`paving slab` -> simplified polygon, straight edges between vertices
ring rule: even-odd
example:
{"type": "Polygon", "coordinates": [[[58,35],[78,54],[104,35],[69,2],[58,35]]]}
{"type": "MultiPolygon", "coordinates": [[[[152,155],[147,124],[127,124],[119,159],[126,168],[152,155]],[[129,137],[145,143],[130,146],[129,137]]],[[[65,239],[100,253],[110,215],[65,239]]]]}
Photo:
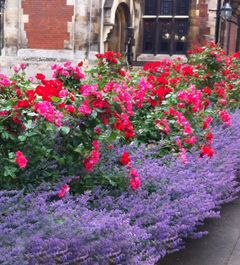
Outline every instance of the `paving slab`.
{"type": "Polygon", "coordinates": [[[201,230],[206,230],[210,233],[208,235],[200,239],[192,240],[186,240],[186,249],[170,254],[161,260],[157,265],[240,265],[240,197],[233,202],[223,206],[221,213],[221,218],[213,220],[207,220],[201,230]]]}

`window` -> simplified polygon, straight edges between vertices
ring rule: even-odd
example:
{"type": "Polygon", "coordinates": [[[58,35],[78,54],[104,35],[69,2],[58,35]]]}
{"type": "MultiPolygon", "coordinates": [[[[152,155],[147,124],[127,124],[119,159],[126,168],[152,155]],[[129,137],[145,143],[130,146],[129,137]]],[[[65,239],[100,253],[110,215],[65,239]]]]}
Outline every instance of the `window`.
{"type": "Polygon", "coordinates": [[[188,32],[189,4],[189,0],[145,0],[145,7],[143,19],[143,53],[158,54],[184,54],[186,51],[186,40],[188,32]]]}

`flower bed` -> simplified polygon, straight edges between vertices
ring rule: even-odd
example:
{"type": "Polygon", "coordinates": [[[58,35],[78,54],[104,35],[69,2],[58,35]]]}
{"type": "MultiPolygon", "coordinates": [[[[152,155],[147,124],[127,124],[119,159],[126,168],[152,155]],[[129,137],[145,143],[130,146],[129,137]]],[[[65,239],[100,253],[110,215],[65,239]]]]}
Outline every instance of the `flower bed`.
{"type": "Polygon", "coordinates": [[[0,259],[0,264],[52,264],[127,264],[153,264],[166,254],[182,248],[186,237],[200,237],[207,232],[197,232],[197,226],[203,223],[205,218],[220,217],[219,210],[222,203],[233,200],[240,189],[235,177],[239,176],[240,162],[240,137],[240,114],[238,110],[232,117],[232,126],[218,126],[214,128],[215,139],[212,145],[216,151],[215,156],[210,159],[206,157],[199,157],[199,152],[193,151],[189,156],[187,165],[169,155],[158,159],[158,146],[127,146],[117,148],[115,156],[106,155],[109,161],[103,167],[113,165],[123,151],[131,151],[131,163],[138,170],[142,177],[142,188],[134,192],[130,190],[119,194],[111,195],[111,191],[107,191],[101,187],[77,196],[69,196],[62,199],[58,199],[54,190],[45,186],[34,193],[25,195],[20,191],[0,191],[0,229],[1,233],[0,250],[1,254],[0,259]]]}
{"type": "MultiPolygon", "coordinates": [[[[53,75],[52,80],[47,80],[43,74],[39,73],[35,76],[35,86],[32,79],[26,79],[24,70],[26,65],[22,64],[18,67],[14,67],[15,74],[10,79],[0,74],[0,137],[2,144],[0,148],[1,161],[0,166],[0,188],[20,188],[33,187],[47,180],[53,182],[59,180],[64,173],[70,175],[80,175],[82,180],[81,191],[90,189],[96,185],[110,185],[125,189],[128,184],[135,190],[141,186],[141,175],[127,162],[126,182],[99,175],[96,179],[92,173],[101,160],[102,146],[118,140],[127,145],[133,141],[140,143],[162,143],[159,152],[161,156],[170,152],[179,153],[185,163],[187,162],[187,151],[193,147],[198,148],[200,155],[212,157],[215,152],[212,146],[212,140],[214,136],[211,130],[212,123],[220,120],[228,125],[232,124],[229,109],[235,109],[239,107],[239,96],[240,86],[239,77],[240,53],[228,56],[215,44],[211,43],[206,46],[190,51],[187,63],[180,60],[171,61],[167,60],[146,64],[143,69],[135,72],[122,67],[123,58],[121,54],[110,52],[97,55],[98,59],[97,66],[87,70],[85,75],[82,71],[82,62],[75,66],[69,61],[62,65],[52,65],[53,75]]],[[[61,195],[70,188],[64,185],[61,195]]]]}
{"type": "Polygon", "coordinates": [[[238,150],[240,146],[239,133],[240,53],[228,56],[215,44],[211,43],[206,46],[190,51],[187,63],[180,60],[149,63],[137,71],[124,68],[121,54],[110,52],[97,55],[97,66],[83,72],[81,61],[76,67],[69,62],[53,66],[53,78],[49,81],[40,72],[34,78],[26,79],[24,64],[13,67],[14,75],[10,78],[0,74],[0,225],[1,237],[0,244],[0,264],[90,264],[153,264],[166,254],[182,248],[186,237],[200,237],[207,232],[197,232],[197,227],[208,217],[219,217],[220,204],[234,199],[239,189],[236,179],[239,175],[240,157],[238,150]]]}

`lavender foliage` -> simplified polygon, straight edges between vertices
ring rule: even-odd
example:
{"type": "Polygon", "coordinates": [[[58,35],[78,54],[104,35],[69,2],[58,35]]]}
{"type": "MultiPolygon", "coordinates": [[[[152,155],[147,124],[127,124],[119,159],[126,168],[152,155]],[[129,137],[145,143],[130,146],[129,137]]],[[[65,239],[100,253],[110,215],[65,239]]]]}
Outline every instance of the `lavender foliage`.
{"type": "Polygon", "coordinates": [[[100,188],[79,196],[69,196],[60,200],[53,199],[56,192],[49,187],[40,188],[34,193],[26,195],[18,191],[0,191],[0,229],[1,233],[0,246],[0,264],[6,265],[57,264],[75,264],[92,265],[96,264],[147,265],[154,264],[163,256],[184,247],[184,239],[188,237],[198,238],[204,235],[208,231],[198,231],[198,226],[202,224],[206,218],[215,218],[220,216],[220,205],[233,200],[239,191],[238,181],[240,166],[240,112],[233,114],[233,125],[229,127],[216,127],[214,131],[216,137],[213,145],[217,154],[212,158],[200,158],[197,152],[188,155],[189,163],[184,164],[170,156],[161,159],[157,158],[158,146],[122,147],[117,150],[115,156],[111,155],[106,164],[106,168],[116,167],[116,161],[123,150],[131,150],[133,166],[138,170],[142,178],[143,185],[138,191],[134,192],[130,190],[115,197],[109,192],[100,188]]]}

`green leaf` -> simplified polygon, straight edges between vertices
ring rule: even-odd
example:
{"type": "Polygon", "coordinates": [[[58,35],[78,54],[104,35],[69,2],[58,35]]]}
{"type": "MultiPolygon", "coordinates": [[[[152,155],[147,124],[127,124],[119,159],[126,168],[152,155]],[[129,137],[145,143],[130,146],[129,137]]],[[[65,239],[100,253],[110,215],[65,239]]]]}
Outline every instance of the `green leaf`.
{"type": "Polygon", "coordinates": [[[24,142],[26,140],[26,136],[22,135],[21,135],[19,136],[18,137],[19,141],[24,142]]]}
{"type": "Polygon", "coordinates": [[[111,179],[111,177],[107,175],[102,176],[108,181],[110,185],[114,187],[115,186],[117,186],[117,183],[111,179]]]}
{"type": "Polygon", "coordinates": [[[2,138],[7,140],[8,138],[9,140],[10,136],[8,132],[4,131],[3,131],[1,135],[2,135],[2,138]]]}
{"type": "Polygon", "coordinates": [[[175,124],[177,122],[174,120],[168,120],[169,124],[175,124]]]}
{"type": "Polygon", "coordinates": [[[62,126],[60,129],[61,132],[65,135],[66,135],[70,132],[70,128],[66,126],[62,126]]]}
{"type": "Polygon", "coordinates": [[[52,97],[51,98],[52,102],[57,103],[59,103],[61,100],[61,98],[54,96],[52,97]]]}
{"type": "Polygon", "coordinates": [[[105,84],[106,84],[105,80],[102,80],[101,82],[100,80],[98,84],[100,89],[104,88],[105,84]]]}
{"type": "Polygon", "coordinates": [[[116,132],[112,132],[111,134],[107,139],[107,141],[112,142],[115,140],[116,140],[117,136],[118,138],[118,133],[116,132]]]}
{"type": "Polygon", "coordinates": [[[34,112],[27,112],[27,115],[31,117],[37,116],[38,114],[34,112]]]}
{"type": "Polygon", "coordinates": [[[83,145],[84,144],[79,144],[77,148],[74,149],[75,152],[82,154],[84,153],[84,149],[85,149],[83,145]]]}
{"type": "Polygon", "coordinates": [[[4,176],[7,177],[8,176],[15,177],[15,173],[17,170],[17,168],[9,166],[5,166],[4,169],[4,176]]]}
{"type": "Polygon", "coordinates": [[[10,152],[9,154],[8,152],[9,159],[14,159],[15,157],[15,153],[14,152],[10,152]]]}
{"type": "Polygon", "coordinates": [[[93,109],[91,116],[93,119],[97,118],[98,113],[94,110],[93,109]]]}
{"type": "Polygon", "coordinates": [[[165,98],[167,99],[171,97],[172,97],[173,93],[170,93],[166,95],[165,98]]]}

